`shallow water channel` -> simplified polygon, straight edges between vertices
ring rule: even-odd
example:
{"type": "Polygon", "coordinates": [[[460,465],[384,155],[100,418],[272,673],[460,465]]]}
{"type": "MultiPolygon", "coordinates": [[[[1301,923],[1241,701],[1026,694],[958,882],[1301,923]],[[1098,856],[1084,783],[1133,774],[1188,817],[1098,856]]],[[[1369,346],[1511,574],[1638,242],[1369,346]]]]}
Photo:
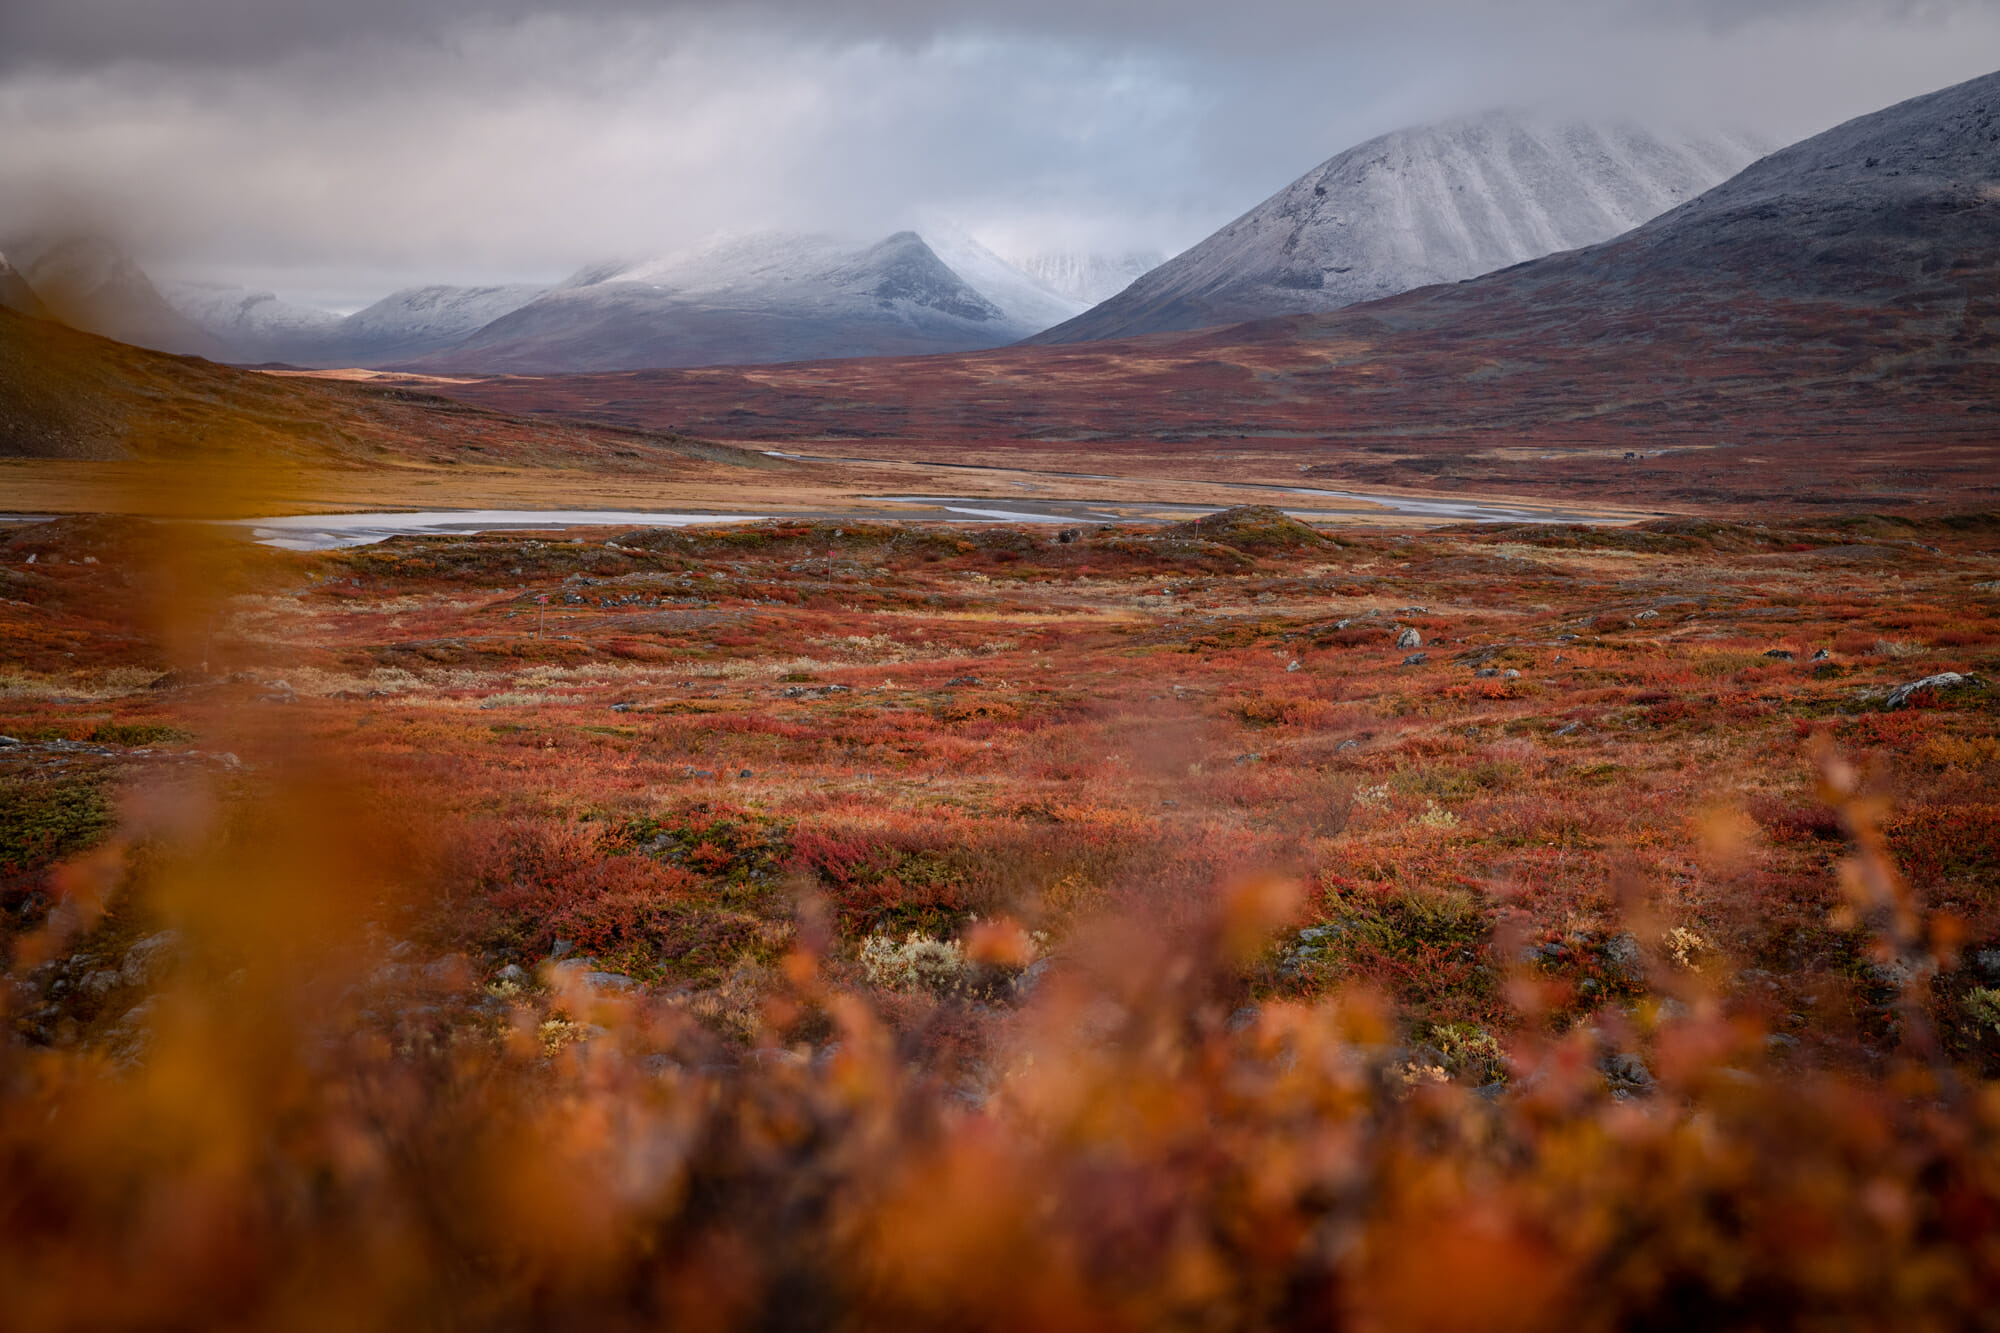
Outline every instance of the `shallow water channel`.
{"type": "MultiPolygon", "coordinates": [[[[1080,501],[1024,498],[887,495],[867,497],[889,509],[798,514],[742,514],[601,510],[438,510],[281,516],[231,522],[251,529],[259,543],[291,550],[317,550],[366,545],[400,535],[555,530],[587,526],[666,527],[749,522],[767,519],[882,521],[959,521],[1058,524],[1182,521],[1219,511],[1224,506],[1136,501],[1080,501]]],[[[1309,507],[1280,504],[1288,514],[1306,521],[1339,521],[1391,512],[1448,520],[1482,522],[1592,522],[1593,516],[1555,509],[1281,487],[1244,487],[1314,497],[1323,502],[1309,507]]]]}

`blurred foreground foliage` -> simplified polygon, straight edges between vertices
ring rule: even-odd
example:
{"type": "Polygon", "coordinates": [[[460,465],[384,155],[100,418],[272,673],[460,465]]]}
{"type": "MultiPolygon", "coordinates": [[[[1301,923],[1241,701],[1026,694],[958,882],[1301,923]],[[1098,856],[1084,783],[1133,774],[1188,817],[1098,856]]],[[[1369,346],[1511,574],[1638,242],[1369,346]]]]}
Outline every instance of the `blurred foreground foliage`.
{"type": "MultiPolygon", "coordinates": [[[[833,979],[831,912],[809,901],[755,1004],[748,1049],[726,1045],[685,1009],[564,962],[479,983],[465,959],[385,955],[376,931],[385,847],[332,785],[276,782],[240,812],[189,799],[129,814],[123,836],[150,846],[145,962],[107,981],[147,993],[102,1041],[65,1048],[0,1045],[0,1259],[9,1326],[23,1328],[1241,1328],[1314,1325],[1379,1329],[1966,1328],[1990,1323],[2000,1296],[2000,1089],[1962,1078],[1930,1041],[1921,996],[1951,942],[1948,925],[1916,913],[1852,775],[1823,755],[1822,796],[1850,834],[1841,911],[1904,982],[1901,1041],[1875,1074],[1774,1069],[1771,1031],[1666,953],[1647,959],[1655,1001],[1587,1028],[1532,1021],[1553,998],[1525,967],[1498,982],[1528,1021],[1508,1048],[1440,1025],[1433,1048],[1398,1046],[1388,1005],[1362,992],[1244,1006],[1243,974],[1298,912],[1300,887],[1275,878],[1223,886],[1170,929],[1118,916],[1081,931],[1018,1004],[938,999],[928,1023],[990,1022],[987,1078],[971,1092],[913,1056],[909,1024],[885,1019],[886,996],[833,979]],[[1511,1081],[1468,1090],[1433,1059],[1504,1063],[1511,1081]],[[1651,1059],[1617,1087],[1606,1054],[1643,1041],[1651,1059]]],[[[15,975],[27,975],[102,921],[136,842],[115,842],[62,865],[47,925],[15,941],[15,975]]],[[[966,962],[1024,981],[1025,936],[998,922],[969,936],[966,962]]]]}

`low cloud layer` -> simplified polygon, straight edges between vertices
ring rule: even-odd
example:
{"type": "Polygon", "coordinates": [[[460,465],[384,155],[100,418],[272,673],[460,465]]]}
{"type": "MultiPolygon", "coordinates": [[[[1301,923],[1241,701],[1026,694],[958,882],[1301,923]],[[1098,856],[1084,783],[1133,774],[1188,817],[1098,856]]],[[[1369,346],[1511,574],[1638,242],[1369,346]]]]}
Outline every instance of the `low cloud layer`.
{"type": "Polygon", "coordinates": [[[296,297],[349,306],[409,280],[551,279],[594,257],[659,253],[718,230],[776,227],[874,235],[936,216],[956,217],[1002,248],[1176,249],[1195,240],[1325,157],[1385,129],[1496,104],[1547,100],[1654,117],[1736,122],[1782,140],[2000,66],[2000,11],[1985,3],[1861,4],[1837,0],[1693,1],[1625,7],[1574,0],[1433,0],[1399,7],[1251,0],[1228,8],[1180,2],[988,6],[916,0],[844,5],[629,4],[608,0],[548,12],[526,0],[363,1],[337,7],[216,0],[15,0],[0,18],[0,232],[56,222],[108,230],[161,270],[271,286],[296,297]]]}

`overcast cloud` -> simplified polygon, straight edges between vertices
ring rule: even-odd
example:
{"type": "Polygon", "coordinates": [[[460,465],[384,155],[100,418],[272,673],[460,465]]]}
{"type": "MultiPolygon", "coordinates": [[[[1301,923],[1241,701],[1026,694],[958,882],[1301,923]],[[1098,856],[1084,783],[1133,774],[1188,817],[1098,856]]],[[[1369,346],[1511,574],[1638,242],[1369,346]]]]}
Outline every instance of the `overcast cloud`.
{"type": "Polygon", "coordinates": [[[552,279],[597,257],[659,253],[717,231],[779,226],[873,236],[935,216],[957,218],[998,248],[1180,249],[1330,155],[1385,129],[1505,103],[1539,102],[1744,126],[1785,141],[1897,100],[2000,68],[2000,6],[1985,0],[1870,5],[1842,0],[1417,0],[1392,7],[1331,0],[1018,1],[1003,8],[964,0],[879,0],[875,3],[571,3],[556,11],[527,0],[349,0],[339,5],[242,0],[9,0],[0,7],[0,232],[59,221],[106,229],[159,271],[270,286],[291,297],[351,307],[410,281],[552,279]]]}

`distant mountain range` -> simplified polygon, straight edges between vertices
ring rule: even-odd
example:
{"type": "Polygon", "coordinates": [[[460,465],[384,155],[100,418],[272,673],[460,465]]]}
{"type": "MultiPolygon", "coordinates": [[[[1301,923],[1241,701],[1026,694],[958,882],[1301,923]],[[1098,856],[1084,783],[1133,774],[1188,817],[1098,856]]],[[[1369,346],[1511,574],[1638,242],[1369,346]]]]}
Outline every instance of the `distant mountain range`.
{"type": "Polygon", "coordinates": [[[166,284],[163,295],[180,313],[229,348],[229,360],[250,363],[285,363],[308,366],[374,366],[407,360],[452,346],[487,324],[536,298],[546,289],[531,285],[464,287],[437,285],[400,290],[347,317],[283,302],[270,292],[199,283],[166,284]]]}
{"type": "Polygon", "coordinates": [[[1345,309],[1113,341],[1021,346],[972,354],[688,374],[673,371],[466,382],[452,392],[485,405],[755,441],[866,438],[872,456],[950,457],[959,448],[1003,449],[1027,466],[1069,467],[1093,454],[1218,469],[1225,449],[1295,464],[1303,485],[1531,493],[1649,504],[1993,505],[2000,502],[2000,73],[1867,115],[1759,160],[1728,181],[1622,236],[1457,283],[1434,285],[1345,309]]]}
{"type": "Polygon", "coordinates": [[[1502,111],[1386,134],[1335,156],[1188,251],[1152,269],[1086,313],[1037,335],[1036,342],[1063,343],[1223,325],[1264,317],[1331,310],[1441,282],[1456,281],[1619,235],[1726,179],[1773,147],[1745,134],[1655,130],[1635,123],[1502,111]]]}
{"type": "Polygon", "coordinates": [[[952,247],[957,264],[948,264],[918,233],[905,231],[863,248],[824,236],[767,234],[731,238],[663,258],[587,269],[448,349],[416,360],[414,367],[431,370],[538,372],[748,363],[966,350],[1010,344],[1080,309],[963,236],[952,247]]]}
{"type": "Polygon", "coordinates": [[[1342,153],[1182,255],[1043,253],[1008,262],[950,223],[860,244],[827,236],[767,233],[722,238],[667,256],[592,264],[558,285],[406,288],[348,317],[284,302],[271,292],[188,282],[155,287],[135,263],[99,239],[21,240],[4,247],[21,272],[0,278],[0,302],[34,313],[26,303],[78,327],[144,346],[251,364],[387,367],[457,372],[574,372],[948,352],[998,347],[1022,340],[1068,342],[1199,327],[1341,307],[1607,239],[1699,193],[1754,159],[1766,146],[1740,135],[1656,131],[1632,124],[1498,112],[1387,135],[1342,153]]]}
{"type": "MultiPolygon", "coordinates": [[[[1092,455],[1223,477],[1238,465],[1300,486],[1504,494],[1753,513],[1775,506],[1988,508],[2000,500],[2000,73],[1868,115],[1765,158],[1718,187],[1609,242],[1344,309],[1124,340],[787,366],[467,378],[449,386],[463,406],[421,401],[430,383],[335,384],[253,373],[148,352],[0,312],[0,456],[181,459],[231,449],[250,457],[372,457],[378,445],[407,457],[444,458],[571,459],[527,418],[597,421],[640,442],[669,425],[711,439],[768,442],[866,436],[870,456],[942,459],[998,448],[1025,467],[1068,469],[1092,455]]],[[[947,279],[894,237],[931,288],[889,288],[874,300],[923,302],[950,319],[1000,308],[947,279]]],[[[673,274],[675,266],[618,265],[574,280],[579,289],[673,274]]],[[[866,269],[878,284],[906,269],[885,261],[866,269]]]]}
{"type": "Polygon", "coordinates": [[[926,237],[903,231],[868,246],[825,236],[767,233],[725,237],[664,257],[592,264],[554,287],[523,285],[480,287],[432,286],[404,289],[348,317],[281,301],[273,292],[201,282],[154,284],[132,260],[100,237],[22,238],[5,247],[21,266],[0,271],[0,305],[138,345],[241,363],[530,371],[587,370],[966,350],[1007,344],[1083,312],[1090,301],[1067,292],[1101,290],[1144,263],[1137,257],[1060,256],[1044,260],[1065,291],[1002,259],[959,228],[939,224],[926,237]]]}

